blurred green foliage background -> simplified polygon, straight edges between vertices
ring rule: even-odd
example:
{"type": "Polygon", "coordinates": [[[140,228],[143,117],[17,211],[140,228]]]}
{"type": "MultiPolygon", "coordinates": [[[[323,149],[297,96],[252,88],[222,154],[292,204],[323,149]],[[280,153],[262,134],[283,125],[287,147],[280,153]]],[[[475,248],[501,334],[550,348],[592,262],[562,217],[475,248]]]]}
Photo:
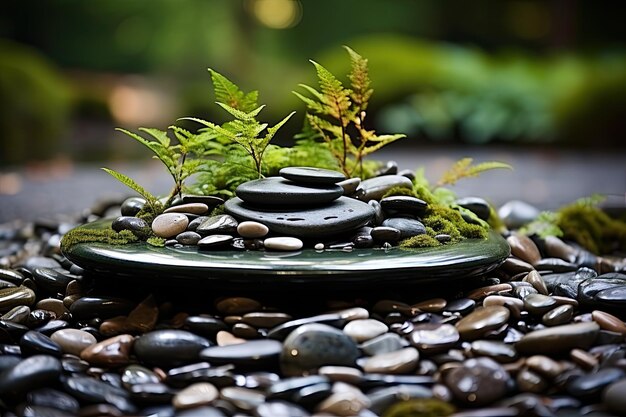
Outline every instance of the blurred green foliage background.
{"type": "Polygon", "coordinates": [[[607,147],[623,146],[626,129],[626,57],[623,17],[620,2],[598,2],[514,0],[492,1],[372,0],[4,0],[0,7],[0,163],[11,164],[63,154],[84,160],[130,157],[141,150],[116,136],[112,126],[165,128],[179,117],[192,115],[219,121],[223,114],[213,103],[207,66],[218,70],[248,90],[258,89],[270,123],[295,108],[299,114],[286,125],[280,140],[287,144],[300,129],[305,109],[290,92],[300,83],[314,84],[314,70],[307,60],[314,59],[340,75],[350,65],[341,45],[347,44],[369,59],[375,92],[369,118],[381,132],[406,133],[416,143],[499,143],[607,147]]]}

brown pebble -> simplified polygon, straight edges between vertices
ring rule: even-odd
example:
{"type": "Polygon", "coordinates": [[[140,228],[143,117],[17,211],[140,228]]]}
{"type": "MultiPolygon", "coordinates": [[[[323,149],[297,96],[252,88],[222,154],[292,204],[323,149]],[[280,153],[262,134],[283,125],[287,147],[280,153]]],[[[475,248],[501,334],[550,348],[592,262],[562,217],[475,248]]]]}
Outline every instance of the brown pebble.
{"type": "Polygon", "coordinates": [[[184,213],[200,215],[206,214],[208,211],[208,206],[203,203],[186,203],[188,204],[183,204],[175,206],[170,207],[163,212],[165,213],[184,213]]]}
{"type": "Polygon", "coordinates": [[[572,263],[576,261],[577,251],[572,247],[563,242],[562,240],[555,236],[549,236],[544,239],[546,254],[550,257],[554,257],[559,258],[567,262],[572,263]]]}
{"type": "Polygon", "coordinates": [[[527,236],[517,233],[513,233],[506,239],[511,248],[511,254],[516,257],[532,265],[542,259],[540,253],[534,242],[527,236]]]}
{"type": "Polygon", "coordinates": [[[595,369],[599,363],[597,359],[592,355],[586,351],[581,349],[573,349],[570,353],[570,359],[582,368],[589,371],[595,369]]]}
{"type": "Polygon", "coordinates": [[[418,311],[435,313],[442,311],[446,307],[447,303],[446,299],[440,298],[432,298],[434,299],[429,299],[415,304],[411,306],[411,308],[418,311]]]}
{"type": "Polygon", "coordinates": [[[122,366],[128,364],[130,360],[129,357],[134,341],[134,337],[128,334],[124,334],[107,339],[84,349],[81,353],[80,357],[92,365],[110,367],[122,366]]]}
{"type": "Polygon", "coordinates": [[[259,337],[259,334],[256,328],[244,323],[236,323],[232,328],[232,334],[238,337],[246,339],[254,339],[259,337]]]}
{"type": "Polygon", "coordinates": [[[523,280],[523,281],[531,284],[540,294],[545,295],[549,294],[548,290],[544,281],[540,274],[535,270],[529,272],[523,280]]]}
{"type": "Polygon", "coordinates": [[[292,316],[284,313],[276,312],[250,312],[252,313],[247,313],[242,316],[242,321],[247,324],[254,327],[259,328],[271,328],[279,325],[288,321],[292,320],[292,316]]]}
{"type": "Polygon", "coordinates": [[[619,333],[626,337],[626,324],[620,319],[608,313],[598,310],[592,311],[592,317],[595,322],[599,325],[601,329],[619,333]]]}
{"type": "Polygon", "coordinates": [[[462,339],[471,340],[479,338],[491,330],[495,330],[506,324],[509,318],[510,314],[509,310],[505,307],[501,306],[491,306],[476,310],[456,323],[456,327],[462,339]]]}
{"type": "Polygon", "coordinates": [[[565,304],[556,307],[549,311],[545,313],[542,317],[542,323],[547,326],[556,326],[565,324],[571,321],[574,311],[574,307],[569,304],[565,304]]]}
{"type": "Polygon", "coordinates": [[[491,295],[483,300],[483,307],[496,306],[503,306],[509,309],[514,318],[519,318],[524,305],[522,300],[514,297],[510,297],[497,295],[491,295]]]}
{"type": "Polygon", "coordinates": [[[528,392],[538,394],[543,393],[547,389],[549,385],[547,381],[538,374],[528,369],[522,369],[517,375],[516,380],[517,384],[517,388],[522,392],[528,392]]]}
{"type": "Polygon", "coordinates": [[[531,264],[530,264],[520,259],[513,257],[508,257],[504,262],[500,268],[511,275],[515,275],[521,273],[527,273],[535,269],[531,264]]]}
{"type": "Polygon", "coordinates": [[[512,285],[505,283],[499,284],[488,286],[478,288],[470,292],[466,297],[475,300],[481,300],[490,295],[499,294],[509,292],[512,290],[512,285]]]}
{"type": "Polygon", "coordinates": [[[548,378],[553,379],[557,377],[563,372],[563,368],[558,362],[554,360],[549,357],[542,355],[534,355],[526,358],[526,366],[530,369],[537,373],[542,375],[548,378]]]}
{"type": "Polygon", "coordinates": [[[223,299],[216,302],[216,308],[221,314],[226,316],[235,315],[239,316],[250,312],[257,311],[262,308],[262,304],[253,299],[244,297],[231,297],[223,299]]]}

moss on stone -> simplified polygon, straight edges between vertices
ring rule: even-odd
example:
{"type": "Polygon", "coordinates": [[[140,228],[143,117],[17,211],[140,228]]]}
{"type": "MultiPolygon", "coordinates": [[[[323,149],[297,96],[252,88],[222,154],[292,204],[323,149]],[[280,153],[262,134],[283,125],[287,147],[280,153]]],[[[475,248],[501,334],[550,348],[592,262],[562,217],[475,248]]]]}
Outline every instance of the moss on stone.
{"type": "Polygon", "coordinates": [[[384,194],[382,198],[385,198],[391,196],[410,196],[414,197],[419,198],[418,196],[412,188],[409,188],[400,186],[396,186],[394,187],[393,187],[384,194]]]}
{"type": "Polygon", "coordinates": [[[599,208],[594,206],[581,204],[574,204],[564,207],[558,211],[558,216],[557,225],[563,232],[564,237],[575,241],[595,254],[609,254],[613,252],[617,249],[626,247],[626,223],[616,219],[612,218],[599,208]]]}
{"type": "Polygon", "coordinates": [[[142,219],[151,225],[153,221],[158,215],[162,214],[165,208],[162,204],[156,203],[153,207],[146,204],[142,209],[136,216],[137,217],[142,219]]]}
{"type": "Polygon", "coordinates": [[[164,238],[156,236],[152,236],[148,238],[147,237],[146,243],[152,246],[159,247],[163,247],[165,246],[165,242],[166,240],[164,238]]]}
{"type": "Polygon", "coordinates": [[[415,236],[402,240],[400,243],[400,247],[407,248],[417,248],[436,247],[442,244],[436,239],[428,234],[423,234],[415,236]]]}
{"type": "Polygon", "coordinates": [[[224,204],[221,204],[217,206],[211,211],[210,215],[213,216],[225,214],[225,208],[224,204]]]}
{"type": "Polygon", "coordinates": [[[65,251],[77,244],[84,243],[94,243],[96,242],[114,245],[122,245],[139,242],[139,239],[131,231],[125,230],[118,232],[111,229],[99,229],[77,228],[66,233],[61,241],[61,249],[65,251]]]}

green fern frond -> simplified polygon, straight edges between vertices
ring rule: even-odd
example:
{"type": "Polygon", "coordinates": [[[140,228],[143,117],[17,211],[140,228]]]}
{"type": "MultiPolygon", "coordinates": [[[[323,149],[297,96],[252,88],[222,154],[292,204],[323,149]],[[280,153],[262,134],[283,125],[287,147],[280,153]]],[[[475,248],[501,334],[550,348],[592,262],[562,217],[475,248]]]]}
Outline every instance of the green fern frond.
{"type": "MultiPolygon", "coordinates": [[[[351,62],[351,71],[348,76],[348,77],[351,82],[352,92],[351,96],[352,100],[358,108],[358,113],[359,113],[367,109],[368,102],[374,90],[370,88],[371,81],[369,77],[368,60],[363,57],[347,46],[344,47],[350,56],[351,62]]],[[[361,116],[357,113],[357,117],[361,116]]]]}
{"type": "Polygon", "coordinates": [[[317,62],[311,60],[310,62],[315,66],[318,77],[320,88],[323,95],[323,102],[326,106],[329,115],[335,118],[346,127],[349,121],[346,117],[351,104],[350,99],[350,90],[345,88],[341,82],[329,71],[317,62]]]}
{"type": "Polygon", "coordinates": [[[536,219],[520,228],[518,232],[528,236],[537,235],[542,238],[550,236],[563,237],[563,232],[558,225],[559,220],[559,216],[557,213],[549,211],[543,211],[538,215],[536,219]]]}
{"type": "Polygon", "coordinates": [[[146,199],[147,204],[151,205],[155,205],[158,201],[158,199],[135,181],[131,178],[121,173],[111,169],[105,168],[101,168],[106,172],[115,178],[122,183],[136,192],[146,199]]]}
{"type": "Polygon", "coordinates": [[[261,142],[261,147],[266,147],[273,138],[279,129],[297,112],[293,111],[284,118],[274,126],[267,129],[267,133],[261,142]]]}
{"type": "Polygon", "coordinates": [[[251,111],[257,107],[258,91],[253,91],[247,94],[240,90],[238,86],[236,85],[223,75],[209,68],[208,71],[210,72],[211,78],[213,84],[216,101],[225,103],[231,107],[239,110],[245,112],[251,111]]]}
{"type": "Polygon", "coordinates": [[[217,102],[217,104],[229,113],[234,117],[239,120],[246,121],[250,121],[254,120],[257,115],[262,111],[265,106],[266,105],[262,105],[248,112],[242,111],[232,107],[225,103],[217,102]]]}
{"type": "Polygon", "coordinates": [[[505,163],[494,161],[484,162],[476,165],[472,165],[473,159],[471,158],[464,158],[457,161],[449,170],[445,172],[437,183],[437,187],[445,185],[453,185],[461,179],[471,177],[475,177],[486,171],[496,169],[513,169],[510,165],[505,163]]]}

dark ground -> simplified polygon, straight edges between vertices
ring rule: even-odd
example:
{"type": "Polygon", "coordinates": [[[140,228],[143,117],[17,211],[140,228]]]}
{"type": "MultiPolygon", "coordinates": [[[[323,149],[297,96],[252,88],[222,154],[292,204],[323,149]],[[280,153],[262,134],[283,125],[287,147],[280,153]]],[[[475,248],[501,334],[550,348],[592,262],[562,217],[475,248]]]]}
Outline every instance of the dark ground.
{"type": "MultiPolygon", "coordinates": [[[[476,178],[462,180],[453,188],[459,196],[479,196],[485,198],[497,207],[509,200],[521,199],[542,209],[554,209],[575,199],[597,193],[608,195],[608,204],[624,207],[626,203],[626,151],[555,150],[493,147],[485,148],[463,148],[459,147],[423,148],[399,144],[379,151],[376,155],[377,159],[398,161],[399,169],[424,167],[428,179],[434,181],[456,160],[463,157],[472,157],[477,162],[495,160],[508,163],[514,167],[513,171],[503,170],[488,172],[476,178]]],[[[106,173],[98,169],[101,165],[91,164],[73,164],[65,161],[50,164],[0,169],[0,223],[16,220],[33,220],[43,218],[54,218],[65,215],[78,213],[94,204],[98,199],[128,195],[129,191],[106,173]]],[[[162,167],[156,162],[140,162],[142,163],[102,164],[128,174],[155,194],[169,192],[170,181],[162,167]]]]}

